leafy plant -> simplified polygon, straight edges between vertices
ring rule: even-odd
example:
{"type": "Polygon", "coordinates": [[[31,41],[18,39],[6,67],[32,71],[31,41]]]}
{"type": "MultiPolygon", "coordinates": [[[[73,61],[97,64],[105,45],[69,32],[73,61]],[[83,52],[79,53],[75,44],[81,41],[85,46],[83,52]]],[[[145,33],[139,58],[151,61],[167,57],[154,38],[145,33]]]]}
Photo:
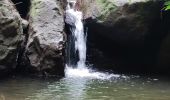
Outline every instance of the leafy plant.
{"type": "Polygon", "coordinates": [[[164,10],[167,10],[165,11],[170,10],[170,0],[166,0],[166,2],[164,4],[164,10]]]}

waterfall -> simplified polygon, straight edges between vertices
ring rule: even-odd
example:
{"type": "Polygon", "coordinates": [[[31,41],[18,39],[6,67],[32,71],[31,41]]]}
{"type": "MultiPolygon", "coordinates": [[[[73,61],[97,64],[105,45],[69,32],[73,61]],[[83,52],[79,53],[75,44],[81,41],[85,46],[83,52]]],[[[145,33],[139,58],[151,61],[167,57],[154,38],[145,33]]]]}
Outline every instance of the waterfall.
{"type": "MultiPolygon", "coordinates": [[[[70,30],[72,34],[71,33],[72,37],[73,38],[69,38],[75,41],[70,41],[75,43],[71,43],[69,44],[73,44],[75,45],[71,45],[69,46],[74,46],[74,53],[76,53],[77,51],[78,55],[78,60],[76,66],[78,68],[85,68],[86,66],[85,61],[86,63],[86,37],[84,33],[84,29],[82,19],[82,12],[75,10],[75,6],[76,2],[75,0],[72,0],[68,1],[67,7],[66,14],[70,14],[65,17],[67,17],[65,21],[67,22],[65,23],[67,23],[73,26],[73,27],[70,28],[70,30]]],[[[70,63],[69,65],[71,65],[70,63]]]]}
{"type": "Polygon", "coordinates": [[[76,10],[75,5],[76,7],[76,0],[67,0],[67,5],[65,13],[65,21],[69,26],[68,28],[70,32],[71,33],[66,36],[68,36],[67,45],[67,59],[65,73],[67,78],[68,77],[88,77],[94,78],[107,79],[113,77],[119,77],[119,75],[110,74],[106,73],[103,73],[97,72],[88,68],[87,67],[85,63],[86,63],[86,37],[87,37],[84,33],[84,29],[82,19],[82,12],[76,10]]]}

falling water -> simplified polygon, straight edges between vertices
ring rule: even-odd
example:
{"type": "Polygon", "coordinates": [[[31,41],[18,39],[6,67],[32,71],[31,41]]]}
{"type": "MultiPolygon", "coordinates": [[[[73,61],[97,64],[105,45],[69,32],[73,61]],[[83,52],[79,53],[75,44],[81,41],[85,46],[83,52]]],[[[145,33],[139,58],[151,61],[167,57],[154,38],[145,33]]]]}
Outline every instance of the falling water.
{"type": "Polygon", "coordinates": [[[82,12],[75,10],[76,0],[69,0],[66,2],[68,2],[65,14],[66,14],[65,18],[65,22],[70,25],[69,30],[70,28],[71,33],[68,40],[68,54],[66,55],[69,55],[69,61],[67,61],[65,73],[66,75],[66,77],[76,77],[74,76],[81,77],[89,77],[94,78],[107,79],[113,77],[120,77],[120,75],[110,74],[97,72],[88,68],[87,67],[85,63],[86,61],[86,35],[84,33],[84,29],[82,19],[82,12]],[[77,57],[76,54],[78,54],[78,59],[79,60],[74,59],[77,57]],[[74,65],[73,61],[76,61],[76,64],[74,65]]]}
{"type": "Polygon", "coordinates": [[[74,46],[75,51],[73,52],[78,52],[78,57],[79,59],[76,65],[77,68],[81,68],[82,69],[86,67],[85,60],[86,62],[86,37],[84,33],[84,29],[82,21],[82,12],[75,10],[74,5],[75,7],[76,1],[74,0],[70,0],[69,2],[68,0],[67,11],[66,9],[66,14],[69,14],[69,18],[66,18],[66,22],[67,22],[72,25],[74,26],[71,30],[74,40],[74,42],[73,40],[74,44],[75,48],[74,46]],[[72,6],[69,5],[71,4],[72,6]]]}

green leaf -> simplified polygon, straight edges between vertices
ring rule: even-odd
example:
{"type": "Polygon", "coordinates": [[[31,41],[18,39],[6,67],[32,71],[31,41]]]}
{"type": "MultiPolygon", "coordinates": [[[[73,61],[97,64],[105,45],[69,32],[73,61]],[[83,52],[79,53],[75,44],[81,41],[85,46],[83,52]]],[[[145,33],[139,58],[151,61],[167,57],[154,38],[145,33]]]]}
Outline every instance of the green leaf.
{"type": "Polygon", "coordinates": [[[165,10],[170,10],[170,5],[168,6],[167,7],[166,5],[165,10]]]}
{"type": "Polygon", "coordinates": [[[164,8],[163,9],[167,11],[168,10],[170,10],[170,1],[166,1],[164,4],[164,8]]]}

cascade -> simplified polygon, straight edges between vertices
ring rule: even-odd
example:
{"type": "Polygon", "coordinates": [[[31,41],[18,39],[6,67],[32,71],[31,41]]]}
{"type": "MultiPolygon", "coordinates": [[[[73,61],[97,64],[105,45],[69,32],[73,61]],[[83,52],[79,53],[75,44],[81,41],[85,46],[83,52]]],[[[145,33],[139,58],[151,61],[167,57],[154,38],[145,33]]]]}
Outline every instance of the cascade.
{"type": "Polygon", "coordinates": [[[84,29],[82,19],[82,12],[77,10],[76,5],[77,0],[67,0],[67,5],[65,13],[65,21],[69,26],[70,34],[68,34],[67,53],[66,69],[65,70],[66,77],[89,77],[93,78],[108,79],[112,77],[119,77],[119,75],[104,73],[97,72],[88,68],[87,67],[85,63],[86,63],[86,37],[87,37],[84,33],[84,29]]]}
{"type": "MultiPolygon", "coordinates": [[[[78,61],[76,63],[76,67],[79,68],[85,68],[86,66],[85,61],[86,63],[86,37],[84,33],[84,29],[82,19],[82,12],[75,10],[75,8],[76,0],[69,0],[67,6],[66,14],[69,14],[65,16],[68,18],[65,19],[66,23],[67,23],[73,26],[73,27],[70,28],[72,35],[71,33],[72,37],[73,38],[69,38],[73,40],[74,41],[71,41],[75,43],[71,43],[69,44],[73,44],[75,45],[71,45],[69,46],[74,46],[74,50],[75,54],[78,53],[78,61]]],[[[75,55],[74,57],[76,57],[75,55]]],[[[71,65],[70,63],[69,65],[71,65]]]]}

